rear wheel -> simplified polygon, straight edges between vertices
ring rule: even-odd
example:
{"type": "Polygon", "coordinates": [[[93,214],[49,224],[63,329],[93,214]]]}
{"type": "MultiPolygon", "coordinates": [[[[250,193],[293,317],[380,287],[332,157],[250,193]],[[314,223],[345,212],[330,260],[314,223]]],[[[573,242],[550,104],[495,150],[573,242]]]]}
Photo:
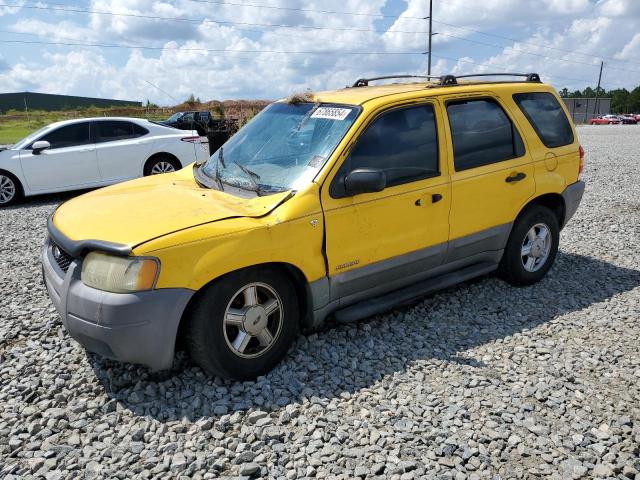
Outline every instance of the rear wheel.
{"type": "Polygon", "coordinates": [[[175,171],[181,168],[179,162],[174,158],[168,155],[157,155],[148,160],[145,166],[144,171],[144,176],[155,175],[165,173],[170,173],[175,171]]]}
{"type": "Polygon", "coordinates": [[[537,282],[543,278],[554,262],[559,243],[559,227],[557,218],[551,210],[539,205],[533,205],[525,210],[516,221],[513,228],[502,258],[499,270],[500,276],[513,285],[529,285],[537,282]]]}
{"type": "Polygon", "coordinates": [[[19,181],[12,175],[4,172],[0,172],[0,207],[11,205],[19,199],[22,193],[21,187],[19,181]]]}
{"type": "Polygon", "coordinates": [[[187,347],[194,361],[209,374],[236,380],[249,380],[266,373],[282,360],[297,335],[298,327],[298,304],[294,288],[287,276],[276,270],[267,268],[255,268],[232,273],[218,280],[206,288],[196,302],[187,321],[186,338],[187,347]]]}

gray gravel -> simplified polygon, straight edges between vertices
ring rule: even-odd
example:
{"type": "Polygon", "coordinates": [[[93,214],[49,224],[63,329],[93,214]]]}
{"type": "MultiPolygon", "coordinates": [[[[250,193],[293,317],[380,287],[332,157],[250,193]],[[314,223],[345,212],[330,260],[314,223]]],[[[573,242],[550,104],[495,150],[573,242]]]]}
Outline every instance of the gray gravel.
{"type": "Polygon", "coordinates": [[[172,372],[153,375],[143,368],[111,362],[85,353],[64,331],[42,287],[38,254],[45,235],[45,220],[57,203],[71,195],[39,198],[0,213],[0,478],[212,478],[220,477],[319,478],[521,478],[539,476],[568,479],[610,477],[640,479],[640,355],[637,348],[640,335],[640,126],[580,127],[579,134],[587,152],[587,193],[579,212],[563,233],[555,267],[541,284],[518,290],[490,276],[429,297],[420,303],[353,326],[342,326],[301,338],[277,370],[255,382],[232,383],[208,379],[181,353],[172,372]]]}

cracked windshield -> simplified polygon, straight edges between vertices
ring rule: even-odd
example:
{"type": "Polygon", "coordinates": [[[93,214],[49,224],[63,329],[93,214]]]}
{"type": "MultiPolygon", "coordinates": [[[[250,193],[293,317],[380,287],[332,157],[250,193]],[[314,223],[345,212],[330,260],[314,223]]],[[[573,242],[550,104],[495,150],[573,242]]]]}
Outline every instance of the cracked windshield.
{"type": "Polygon", "coordinates": [[[357,116],[359,109],[355,106],[302,103],[297,104],[275,103],[266,108],[219,149],[210,158],[199,170],[207,178],[206,185],[224,190],[226,185],[252,191],[259,195],[298,189],[312,180],[331,154],[357,116]]]}

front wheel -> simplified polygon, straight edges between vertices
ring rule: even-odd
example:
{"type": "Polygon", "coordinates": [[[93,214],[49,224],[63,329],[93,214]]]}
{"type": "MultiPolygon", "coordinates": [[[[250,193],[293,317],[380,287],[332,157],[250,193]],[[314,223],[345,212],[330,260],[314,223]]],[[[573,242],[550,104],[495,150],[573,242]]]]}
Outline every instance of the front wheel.
{"type": "Polygon", "coordinates": [[[201,293],[187,319],[186,340],[188,350],[194,361],[209,374],[235,380],[250,380],[266,373],[282,360],[296,337],[298,329],[298,305],[295,290],[288,277],[277,270],[260,267],[231,273],[214,282],[201,293]]]}
{"type": "Polygon", "coordinates": [[[8,206],[12,204],[19,199],[21,192],[21,188],[19,182],[11,175],[0,171],[0,207],[8,206]]]}
{"type": "Polygon", "coordinates": [[[559,228],[558,221],[554,213],[548,208],[538,205],[534,205],[526,209],[515,222],[501,261],[499,269],[500,276],[511,284],[521,286],[530,285],[537,282],[543,278],[554,262],[557,253],[559,242],[559,228]]]}

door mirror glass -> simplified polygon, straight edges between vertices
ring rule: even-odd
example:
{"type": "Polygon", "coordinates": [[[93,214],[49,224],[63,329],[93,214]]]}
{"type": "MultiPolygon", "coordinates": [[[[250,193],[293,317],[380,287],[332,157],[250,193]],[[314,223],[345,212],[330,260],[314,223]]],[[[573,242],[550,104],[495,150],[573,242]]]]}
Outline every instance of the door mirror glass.
{"type": "Polygon", "coordinates": [[[364,193],[369,193],[380,192],[386,188],[386,175],[384,171],[380,169],[370,168],[360,168],[352,171],[344,178],[345,187],[345,191],[348,196],[351,196],[364,193]]]}
{"type": "Polygon", "coordinates": [[[39,154],[44,150],[49,149],[51,145],[48,141],[44,141],[40,140],[42,141],[37,141],[33,143],[32,148],[32,153],[35,154],[39,154]]]}

